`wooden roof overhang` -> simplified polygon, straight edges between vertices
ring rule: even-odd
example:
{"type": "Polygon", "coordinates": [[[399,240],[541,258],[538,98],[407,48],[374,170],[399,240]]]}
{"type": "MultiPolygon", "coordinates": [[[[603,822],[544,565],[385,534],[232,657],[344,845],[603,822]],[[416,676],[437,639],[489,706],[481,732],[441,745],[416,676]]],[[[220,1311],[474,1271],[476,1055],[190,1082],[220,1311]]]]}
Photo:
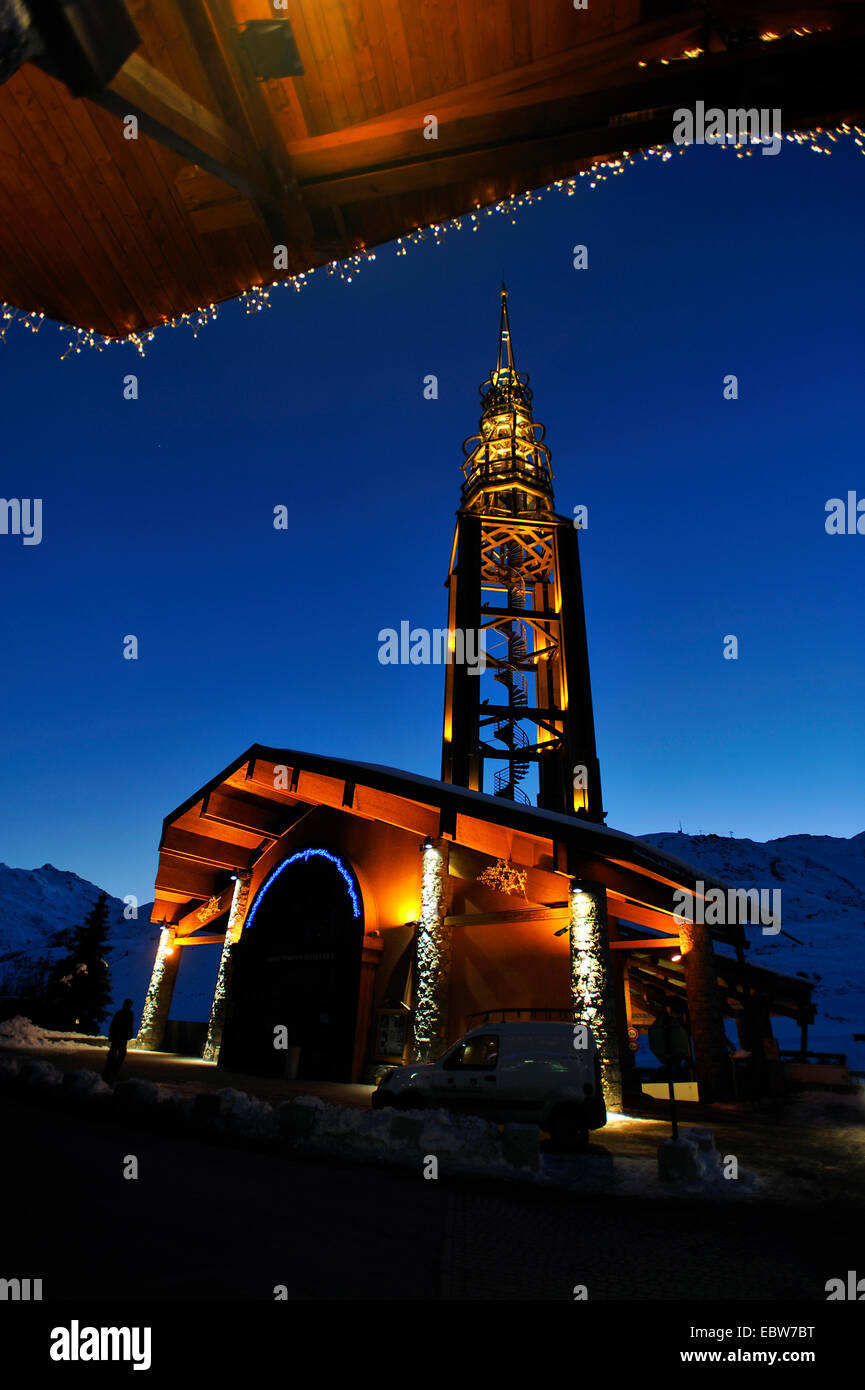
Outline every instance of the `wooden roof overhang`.
{"type": "Polygon", "coordinates": [[[671,141],[674,109],[695,104],[779,108],[785,130],[863,122],[864,0],[752,0],[707,7],[673,0],[610,0],[579,10],[563,0],[294,0],[277,12],[264,0],[126,0],[141,42],[112,75],[103,72],[82,95],[28,61],[0,87],[0,297],[20,308],[114,337],[139,332],[206,306],[575,174],[599,158],[671,141]],[[274,19],[290,26],[303,74],[258,80],[246,25],[274,19]],[[438,120],[437,139],[424,139],[425,117],[438,120]],[[286,246],[286,266],[275,269],[274,246],[286,246]],[[127,138],[130,114],[139,120],[138,138],[127,138]]]}
{"type": "MultiPolygon", "coordinates": [[[[698,879],[693,867],[635,838],[586,820],[544,811],[391,768],[255,744],[164,819],[152,920],[172,923],[180,937],[196,933],[216,919],[198,917],[203,905],[219,898],[219,912],[229,910],[233,872],[249,869],[314,808],[322,806],[402,829],[422,838],[442,836],[454,842],[452,872],[474,878],[483,866],[498,857],[509,857],[538,875],[538,884],[549,886],[551,874],[560,876],[562,900],[573,875],[606,883],[610,912],[654,930],[672,930],[673,894],[680,887],[696,893],[698,879]]],[[[732,944],[744,943],[742,927],[714,928],[714,939],[732,944]]],[[[723,886],[706,877],[706,887],[723,886]]]]}
{"type": "MultiPolygon", "coordinates": [[[[812,1001],[813,983],[715,952],[714,957],[719,991],[727,1017],[737,1017],[751,999],[757,998],[767,1005],[773,1015],[790,1018],[799,1023],[810,1023],[815,1019],[816,1007],[812,1001]]],[[[628,976],[632,1002],[640,1021],[652,1015],[651,1004],[673,996],[687,1003],[683,962],[672,960],[669,949],[661,955],[657,950],[643,949],[643,942],[628,952],[628,976]]]]}

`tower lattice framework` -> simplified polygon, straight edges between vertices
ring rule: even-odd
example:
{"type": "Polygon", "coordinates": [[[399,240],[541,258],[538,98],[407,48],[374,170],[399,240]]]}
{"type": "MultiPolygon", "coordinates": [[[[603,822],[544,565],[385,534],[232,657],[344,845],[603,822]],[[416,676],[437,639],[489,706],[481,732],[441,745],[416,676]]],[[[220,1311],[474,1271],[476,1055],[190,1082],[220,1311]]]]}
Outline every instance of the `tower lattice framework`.
{"type": "Polygon", "coordinates": [[[448,578],[450,648],[460,650],[455,633],[482,632],[487,675],[479,677],[464,662],[454,661],[446,666],[442,780],[518,801],[530,801],[523,786],[534,762],[538,769],[538,805],[550,810],[603,820],[599,765],[597,761],[577,532],[572,519],[555,514],[549,449],[544,442],[545,428],[533,419],[529,377],[515,368],[508,312],[508,293],[502,286],[497,365],[480,388],[482,410],[478,433],[464,442],[463,484],[448,578]],[[485,785],[485,763],[497,763],[490,785],[485,785]]]}

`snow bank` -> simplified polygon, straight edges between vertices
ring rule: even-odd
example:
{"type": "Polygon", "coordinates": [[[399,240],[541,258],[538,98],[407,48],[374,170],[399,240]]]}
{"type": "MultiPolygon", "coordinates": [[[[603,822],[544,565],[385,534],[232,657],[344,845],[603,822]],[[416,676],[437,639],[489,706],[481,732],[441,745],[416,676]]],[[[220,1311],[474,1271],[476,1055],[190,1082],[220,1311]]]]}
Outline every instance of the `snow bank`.
{"type": "Polygon", "coordinates": [[[427,1112],[420,1138],[420,1147],[427,1153],[476,1164],[493,1165],[497,1166],[503,1163],[500,1132],[497,1125],[474,1116],[456,1116],[444,1110],[427,1112]]]}
{"type": "Polygon", "coordinates": [[[36,1026],[27,1018],[18,1015],[0,1024],[0,1044],[33,1046],[43,1044],[45,1037],[43,1030],[36,1026]]]}
{"type": "Polygon", "coordinates": [[[96,1072],[88,1069],[77,1069],[65,1074],[63,1080],[64,1091],[69,1099],[75,1100],[106,1096],[111,1095],[111,1089],[96,1072]]]}
{"type": "Polygon", "coordinates": [[[63,1073],[49,1063],[34,1059],[22,1060],[18,1076],[19,1082],[26,1087],[42,1091],[51,1091],[61,1086],[63,1081],[63,1073]]]}
{"type": "Polygon", "coordinates": [[[92,1051],[94,1044],[108,1043],[107,1037],[97,1037],[88,1035],[89,1041],[76,1041],[76,1035],[41,1028],[25,1017],[18,1015],[0,1024],[0,1046],[15,1047],[45,1048],[58,1047],[66,1050],[72,1048],[86,1049],[92,1051]]]}
{"type": "Polygon", "coordinates": [[[154,1083],[136,1078],[129,1078],[117,1083],[113,1089],[113,1097],[116,1108],[125,1112],[148,1112],[164,1101],[164,1091],[154,1083]]]}
{"type": "Polygon", "coordinates": [[[674,1139],[669,1137],[658,1145],[658,1176],[665,1185],[671,1184],[691,1195],[708,1195],[725,1193],[729,1189],[738,1193],[750,1191],[755,1183],[754,1174],[737,1169],[735,1178],[725,1176],[725,1163],[715,1146],[715,1136],[711,1130],[690,1127],[674,1139]]]}
{"type": "MultiPolygon", "coordinates": [[[[270,1146],[279,1151],[390,1164],[419,1171],[429,1157],[437,1158],[440,1172],[524,1180],[586,1194],[738,1199],[752,1195],[757,1185],[753,1175],[740,1171],[737,1180],[725,1180],[711,1131],[687,1130],[673,1148],[686,1154],[692,1168],[673,1182],[662,1182],[656,1160],[613,1156],[598,1142],[581,1155],[539,1153],[539,1133],[534,1126],[513,1124],[500,1127],[477,1117],[456,1115],[442,1110],[362,1109],[326,1103],[318,1096],[302,1095],[275,1106],[233,1088],[187,1094],[167,1085],[129,1077],[110,1089],[93,1070],[81,1069],[64,1074],[45,1060],[0,1058],[0,1083],[63,1097],[64,1103],[90,1105],[97,1101],[121,1122],[173,1133],[270,1146]]],[[[853,1098],[828,1098],[819,1092],[816,1103],[853,1098]]],[[[760,1180],[761,1196],[767,1184],[760,1180]]]]}
{"type": "Polygon", "coordinates": [[[233,1088],[224,1088],[215,1092],[210,1091],[198,1093],[194,1098],[188,1114],[193,1127],[224,1136],[239,1136],[249,1138],[268,1138],[273,1136],[276,1130],[273,1108],[266,1102],[233,1088]]]}
{"type": "Polygon", "coordinates": [[[449,1171],[504,1173],[533,1167],[525,1144],[505,1146],[498,1126],[476,1117],[454,1115],[442,1110],[367,1110],[325,1103],[316,1097],[302,1096],[281,1104],[275,1113],[277,1132],[286,1146],[325,1155],[368,1157],[401,1165],[415,1165],[432,1156],[449,1171]]]}

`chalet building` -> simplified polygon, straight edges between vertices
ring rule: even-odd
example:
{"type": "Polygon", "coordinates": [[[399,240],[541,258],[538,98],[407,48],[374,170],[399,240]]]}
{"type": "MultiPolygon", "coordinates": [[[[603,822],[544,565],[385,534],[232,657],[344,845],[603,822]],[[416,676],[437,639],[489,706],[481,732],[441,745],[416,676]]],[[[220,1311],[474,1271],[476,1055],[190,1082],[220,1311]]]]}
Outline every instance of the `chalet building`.
{"type": "Polygon", "coordinates": [[[782,1086],[771,1016],[793,1017],[805,1031],[814,1014],[808,984],[746,963],[743,925],[704,926],[699,902],[721,884],[640,840],[606,826],[596,748],[577,531],[573,519],[555,513],[549,454],[526,375],[516,370],[504,287],[496,366],[481,388],[480,429],[464,446],[463,482],[448,575],[447,633],[482,632],[486,669],[480,676],[463,661],[446,662],[442,779],[290,749],[253,745],[165,819],[153,917],[162,927],[138,1045],[161,1047],[184,950],[198,944],[221,953],[203,1056],[232,1069],[285,1075],[288,1058],[301,1078],[371,1080],[379,1067],[411,1057],[430,1060],[475,1023],[520,1015],[589,1023],[599,1042],[608,1104],[613,1110],[641,1091],[634,1061],[638,1035],[667,1009],[683,1017],[692,1039],[695,1091],[702,1100],[730,1098],[735,1084],[724,1019],[735,1019],[752,1093],[771,1093],[782,1086]],[[683,920],[683,892],[696,904],[695,921],[683,920]]]}

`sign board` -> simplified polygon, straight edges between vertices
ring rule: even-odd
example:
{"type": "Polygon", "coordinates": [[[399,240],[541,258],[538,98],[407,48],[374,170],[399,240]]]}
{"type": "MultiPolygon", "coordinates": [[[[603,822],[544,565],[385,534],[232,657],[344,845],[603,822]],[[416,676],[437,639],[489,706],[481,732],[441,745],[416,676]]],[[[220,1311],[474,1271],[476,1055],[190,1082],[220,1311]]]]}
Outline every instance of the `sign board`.
{"type": "Polygon", "coordinates": [[[656,1020],[648,1030],[649,1045],[656,1058],[664,1064],[674,1060],[690,1060],[690,1042],[688,1032],[680,1021],[667,1015],[656,1020]]]}

